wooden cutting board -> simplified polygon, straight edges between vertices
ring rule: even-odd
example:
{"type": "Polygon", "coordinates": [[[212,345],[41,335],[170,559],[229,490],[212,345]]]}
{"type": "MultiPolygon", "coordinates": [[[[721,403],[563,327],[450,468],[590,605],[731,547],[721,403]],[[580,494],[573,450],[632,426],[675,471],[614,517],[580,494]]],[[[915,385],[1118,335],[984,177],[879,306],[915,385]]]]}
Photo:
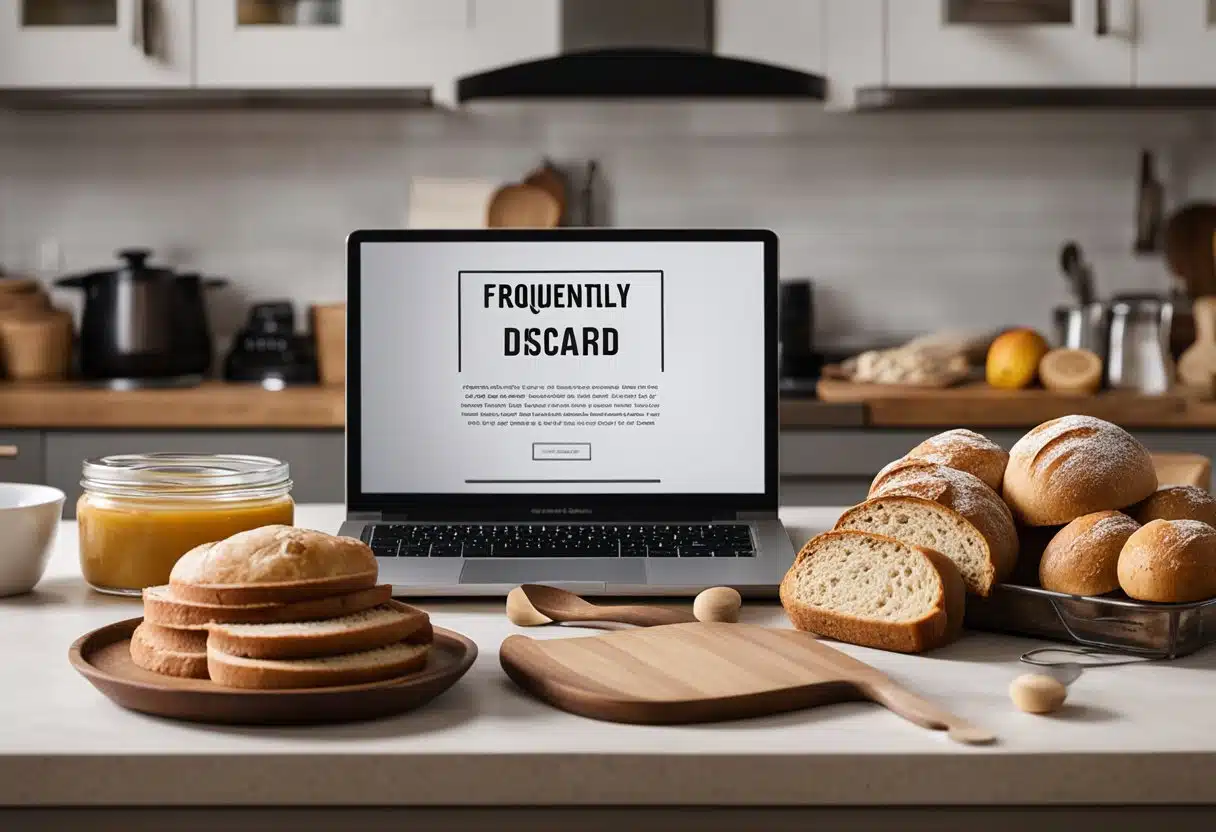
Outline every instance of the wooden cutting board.
{"type": "Polygon", "coordinates": [[[519,635],[508,636],[500,648],[500,663],[510,678],[529,693],[566,711],[606,721],[651,724],[711,722],[766,715],[846,701],[870,700],[927,729],[946,730],[955,742],[979,744],[993,741],[993,736],[906,690],[878,670],[799,631],[768,628],[742,624],[692,623],[619,631],[602,636],[539,640],[519,635]]]}

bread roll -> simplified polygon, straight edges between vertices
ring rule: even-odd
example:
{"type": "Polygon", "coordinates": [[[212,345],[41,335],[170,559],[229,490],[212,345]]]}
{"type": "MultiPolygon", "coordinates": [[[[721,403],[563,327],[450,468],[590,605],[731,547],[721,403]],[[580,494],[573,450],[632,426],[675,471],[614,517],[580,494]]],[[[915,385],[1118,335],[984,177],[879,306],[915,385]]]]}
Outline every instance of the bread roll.
{"type": "Polygon", "coordinates": [[[1043,589],[1076,595],[1103,595],[1119,589],[1118,568],[1119,555],[1127,541],[1141,526],[1130,517],[1117,511],[1103,511],[1077,518],[1066,526],[1047,545],[1040,562],[1039,579],[1043,589]]]}
{"type": "Polygon", "coordinates": [[[1117,425],[1089,416],[1067,416],[1038,425],[1013,446],[1003,482],[1003,496],[1019,522],[1031,526],[1061,525],[1087,514],[1107,510],[1122,510],[1146,498],[1157,489],[1157,478],[1150,454],[1136,439],[1117,425]]]}
{"type": "Polygon", "coordinates": [[[272,525],[239,533],[221,541],[201,545],[182,556],[171,570],[169,586],[174,597],[182,601],[227,605],[266,603],[284,603],[353,592],[374,586],[377,575],[377,565],[371,549],[361,541],[288,526],[272,525]]]}
{"type": "Polygon", "coordinates": [[[1216,528],[1195,520],[1154,520],[1145,525],[1129,538],[1118,558],[1118,577],[1120,586],[1128,596],[1141,601],[1165,603],[1181,603],[1205,600],[1216,596],[1216,528]]]}
{"type": "Polygon", "coordinates": [[[952,509],[971,523],[986,538],[993,563],[994,582],[1003,582],[1013,571],[1018,555],[1017,533],[1009,509],[997,494],[974,475],[923,460],[905,459],[886,467],[875,480],[869,498],[902,495],[919,497],[933,501],[952,509]]]}
{"type": "Polygon", "coordinates": [[[1216,499],[1208,492],[1195,486],[1187,485],[1171,485],[1162,487],[1132,509],[1130,513],[1143,525],[1157,519],[1166,520],[1197,520],[1216,527],[1216,499]]]}
{"type": "Polygon", "coordinates": [[[907,454],[906,458],[921,459],[973,474],[995,491],[1000,491],[1009,457],[1008,452],[984,436],[966,429],[954,429],[933,436],[918,445],[907,454]]]}

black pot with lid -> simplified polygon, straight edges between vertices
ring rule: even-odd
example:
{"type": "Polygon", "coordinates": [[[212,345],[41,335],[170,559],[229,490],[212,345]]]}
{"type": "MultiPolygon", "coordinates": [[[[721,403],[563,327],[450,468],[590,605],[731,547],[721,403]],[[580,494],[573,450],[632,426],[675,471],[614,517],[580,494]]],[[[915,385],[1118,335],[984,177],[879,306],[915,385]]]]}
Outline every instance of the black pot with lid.
{"type": "Polygon", "coordinates": [[[126,249],[117,253],[123,263],[117,267],[58,279],[56,286],[83,289],[85,298],[79,346],[79,370],[86,379],[174,382],[202,379],[212,363],[212,343],[203,289],[227,285],[222,279],[203,279],[199,274],[179,274],[168,268],[150,265],[151,251],[144,249],[126,249]]]}

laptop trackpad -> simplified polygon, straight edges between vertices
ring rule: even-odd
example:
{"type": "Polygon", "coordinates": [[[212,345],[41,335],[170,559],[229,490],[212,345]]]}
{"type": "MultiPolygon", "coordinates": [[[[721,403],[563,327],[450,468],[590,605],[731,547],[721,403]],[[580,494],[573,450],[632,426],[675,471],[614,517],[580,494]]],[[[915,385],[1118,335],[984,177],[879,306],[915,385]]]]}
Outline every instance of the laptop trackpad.
{"type": "Polygon", "coordinates": [[[535,559],[518,558],[502,559],[466,559],[461,573],[460,584],[503,584],[581,582],[595,582],[644,585],[646,581],[645,564],[640,560],[627,560],[607,558],[535,559]]]}

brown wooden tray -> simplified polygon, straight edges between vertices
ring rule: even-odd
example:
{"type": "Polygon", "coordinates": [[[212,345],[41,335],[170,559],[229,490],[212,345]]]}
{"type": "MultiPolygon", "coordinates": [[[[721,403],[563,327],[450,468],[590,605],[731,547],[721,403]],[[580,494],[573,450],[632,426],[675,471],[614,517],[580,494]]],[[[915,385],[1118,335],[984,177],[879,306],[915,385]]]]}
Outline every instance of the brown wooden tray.
{"type": "Polygon", "coordinates": [[[296,724],[346,722],[379,718],[419,708],[444,693],[467,672],[477,658],[477,646],[464,635],[436,627],[428,663],[422,671],[399,678],[359,685],[291,690],[248,690],[222,687],[208,680],[187,679],[157,674],[135,666],[129,655],[130,636],[143,618],[134,618],[111,624],[84,635],[71,646],[68,656],[73,666],[110,700],[129,709],[159,716],[191,721],[234,724],[296,724]]]}

